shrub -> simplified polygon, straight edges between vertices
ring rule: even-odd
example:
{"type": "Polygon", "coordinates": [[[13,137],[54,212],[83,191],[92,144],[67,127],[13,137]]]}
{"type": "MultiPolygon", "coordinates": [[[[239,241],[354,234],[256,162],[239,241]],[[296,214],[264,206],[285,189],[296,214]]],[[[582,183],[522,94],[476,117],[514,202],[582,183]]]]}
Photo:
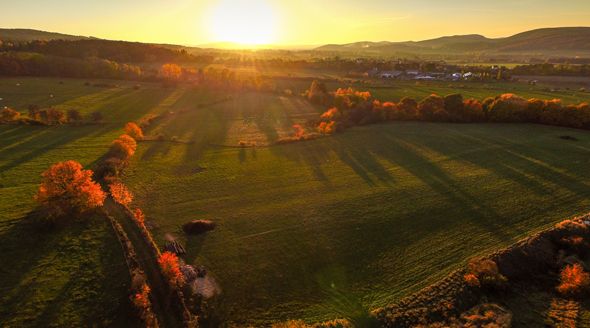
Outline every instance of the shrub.
{"type": "Polygon", "coordinates": [[[480,122],[484,120],[485,116],[482,103],[475,99],[468,99],[464,101],[464,119],[462,120],[469,122],[480,122]]]}
{"type": "Polygon", "coordinates": [[[83,116],[82,115],[79,111],[75,109],[72,109],[67,111],[67,121],[71,123],[79,123],[83,120],[83,116]]]}
{"type": "Polygon", "coordinates": [[[480,287],[480,282],[478,278],[475,274],[470,273],[465,275],[464,274],[464,279],[467,284],[472,287],[480,287]]]}
{"type": "Polygon", "coordinates": [[[444,109],[449,113],[451,120],[456,121],[463,121],[465,116],[464,115],[464,111],[465,107],[462,94],[452,94],[444,97],[444,109]]]}
{"type": "Polygon", "coordinates": [[[128,205],[132,202],[133,198],[132,194],[124,184],[120,182],[114,182],[109,185],[110,194],[117,203],[124,205],[128,205]]]}
{"type": "Polygon", "coordinates": [[[469,262],[468,267],[468,271],[464,278],[467,283],[471,286],[498,287],[504,284],[507,280],[505,276],[500,273],[496,263],[492,260],[488,259],[482,259],[478,260],[473,260],[469,262]]]}
{"type": "Polygon", "coordinates": [[[125,130],[126,134],[130,136],[136,140],[143,140],[144,136],[142,129],[135,123],[133,122],[128,122],[125,126],[125,130]]]}
{"type": "Polygon", "coordinates": [[[319,104],[326,104],[329,100],[329,96],[325,84],[318,81],[314,80],[311,84],[309,89],[306,91],[305,95],[308,99],[311,102],[319,104]]]}
{"type": "Polygon", "coordinates": [[[77,215],[96,207],[102,206],[106,196],[99,185],[92,180],[93,171],[89,170],[83,170],[81,164],[75,161],[68,161],[55,164],[42,174],[43,180],[39,188],[36,198],[37,202],[48,210],[49,214],[49,218],[55,218],[67,215],[77,215]]]}
{"type": "Polygon", "coordinates": [[[323,120],[337,120],[341,118],[341,114],[337,107],[332,107],[322,114],[320,117],[323,120]]]}
{"type": "Polygon", "coordinates": [[[404,118],[405,119],[409,120],[416,119],[418,114],[418,103],[414,99],[406,97],[403,97],[397,105],[399,109],[403,114],[404,118]]]}
{"type": "Polygon", "coordinates": [[[305,131],[303,127],[299,124],[295,124],[293,125],[294,133],[294,137],[298,139],[301,139],[305,137],[305,131]]]}
{"type": "Polygon", "coordinates": [[[587,291],[590,286],[590,274],[586,272],[580,264],[577,263],[572,265],[568,265],[561,271],[560,276],[560,283],[557,288],[558,292],[565,295],[578,295],[583,292],[587,291]]]}
{"type": "Polygon", "coordinates": [[[289,320],[289,321],[281,323],[276,323],[272,325],[272,328],[311,328],[311,326],[300,320],[289,320]]]}
{"type": "Polygon", "coordinates": [[[141,226],[144,226],[145,224],[145,216],[141,209],[137,208],[136,208],[133,213],[134,215],[134,217],[133,217],[137,223],[141,226]]]}
{"type": "Polygon", "coordinates": [[[320,123],[318,127],[318,132],[322,133],[323,134],[331,134],[335,132],[336,130],[336,122],[334,121],[331,121],[327,122],[320,122],[320,123]]]}
{"type": "Polygon", "coordinates": [[[192,221],[187,223],[183,225],[183,231],[188,234],[200,234],[205,232],[210,231],[215,229],[216,225],[213,221],[207,220],[194,220],[192,221]]]}
{"type": "Polygon", "coordinates": [[[144,283],[140,289],[140,291],[134,295],[133,300],[133,304],[141,311],[146,311],[151,305],[149,298],[150,289],[148,285],[144,283]]]}
{"type": "Polygon", "coordinates": [[[114,140],[112,144],[109,152],[111,156],[119,159],[125,161],[129,160],[134,154],[137,148],[137,144],[135,140],[131,137],[125,134],[114,140]]]}
{"type": "Polygon", "coordinates": [[[433,94],[423,99],[418,105],[419,116],[421,120],[431,121],[438,120],[445,116],[446,112],[444,108],[445,104],[443,98],[435,94],[433,94]]]}
{"type": "Polygon", "coordinates": [[[520,122],[526,120],[526,112],[528,108],[528,101],[520,97],[513,94],[503,94],[495,99],[493,103],[489,107],[489,119],[495,122],[520,122]]]}
{"type": "Polygon", "coordinates": [[[14,122],[18,120],[20,116],[20,112],[19,112],[7,107],[6,107],[0,111],[0,122],[3,123],[9,123],[14,122]]]}
{"type": "Polygon", "coordinates": [[[171,287],[176,288],[180,287],[182,284],[184,279],[180,270],[180,265],[178,257],[173,253],[169,252],[165,252],[160,255],[158,260],[162,273],[169,283],[171,287]]]}

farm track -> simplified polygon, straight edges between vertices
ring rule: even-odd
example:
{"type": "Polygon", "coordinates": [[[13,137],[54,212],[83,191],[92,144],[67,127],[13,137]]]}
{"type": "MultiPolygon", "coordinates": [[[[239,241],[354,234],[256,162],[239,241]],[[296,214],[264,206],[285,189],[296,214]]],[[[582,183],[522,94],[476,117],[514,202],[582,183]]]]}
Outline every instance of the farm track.
{"type": "Polygon", "coordinates": [[[157,259],[150,246],[144,239],[141,232],[138,227],[118,204],[117,204],[110,198],[105,201],[104,207],[106,212],[115,218],[122,226],[134,247],[141,266],[145,273],[153,296],[151,299],[160,327],[166,327],[170,328],[183,327],[182,312],[174,308],[175,305],[170,302],[170,291],[165,280],[160,271],[157,259]]]}

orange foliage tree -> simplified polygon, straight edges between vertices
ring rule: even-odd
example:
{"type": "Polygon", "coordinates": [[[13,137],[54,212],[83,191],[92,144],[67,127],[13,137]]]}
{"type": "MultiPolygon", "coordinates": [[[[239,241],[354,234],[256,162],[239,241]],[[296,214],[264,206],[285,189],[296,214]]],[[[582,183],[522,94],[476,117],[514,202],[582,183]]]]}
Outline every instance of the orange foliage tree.
{"type": "Polygon", "coordinates": [[[294,133],[294,137],[298,139],[304,138],[305,136],[305,131],[303,127],[299,124],[295,124],[293,125],[294,133]]]}
{"type": "Polygon", "coordinates": [[[496,263],[492,260],[488,259],[481,259],[479,260],[473,260],[469,262],[468,267],[468,272],[464,276],[466,283],[471,286],[486,286],[495,287],[501,285],[507,281],[506,277],[501,274],[496,263]]]}
{"type": "Polygon", "coordinates": [[[146,284],[144,283],[138,293],[136,293],[133,299],[133,304],[139,309],[143,311],[147,310],[150,306],[151,304],[149,298],[150,291],[150,287],[146,284]]]}
{"type": "Polygon", "coordinates": [[[68,161],[55,164],[42,174],[43,180],[39,188],[36,198],[37,202],[48,210],[51,217],[58,217],[66,215],[76,215],[96,207],[102,206],[106,196],[99,184],[93,181],[92,177],[93,173],[91,170],[83,170],[82,165],[75,161],[68,161]]]}
{"type": "Polygon", "coordinates": [[[140,208],[136,208],[134,212],[134,218],[139,225],[142,226],[145,224],[145,216],[141,209],[140,208]]]}
{"type": "Polygon", "coordinates": [[[561,271],[560,278],[560,283],[557,288],[559,292],[565,295],[573,295],[578,294],[587,290],[590,286],[590,274],[586,272],[580,264],[577,263],[572,265],[568,265],[561,271]]]}
{"type": "Polygon", "coordinates": [[[321,122],[318,127],[318,131],[323,134],[331,134],[335,132],[336,130],[336,122],[334,121],[331,121],[327,122],[321,122]]]}
{"type": "Polygon", "coordinates": [[[6,107],[0,111],[0,122],[5,123],[7,123],[15,121],[20,117],[20,112],[14,110],[10,108],[6,107]]]}
{"type": "Polygon", "coordinates": [[[125,161],[131,158],[134,154],[136,150],[137,146],[136,140],[128,135],[124,134],[119,137],[120,138],[115,139],[111,145],[110,152],[112,156],[120,159],[125,161]]]}
{"type": "Polygon", "coordinates": [[[159,256],[158,262],[161,268],[162,272],[164,276],[168,281],[171,286],[175,287],[179,287],[183,282],[183,276],[180,270],[180,265],[178,257],[173,253],[169,252],[165,252],[159,256]]]}
{"type": "Polygon", "coordinates": [[[114,182],[109,185],[110,193],[114,200],[118,203],[124,205],[128,205],[132,202],[133,198],[132,194],[124,184],[120,182],[114,182]]]}
{"type": "Polygon", "coordinates": [[[179,80],[182,74],[182,69],[179,65],[171,63],[167,63],[167,64],[162,65],[159,72],[162,77],[168,80],[179,80]]]}
{"type": "Polygon", "coordinates": [[[136,140],[141,140],[145,137],[142,130],[136,123],[132,122],[128,122],[125,126],[125,130],[126,134],[130,136],[136,140]]]}

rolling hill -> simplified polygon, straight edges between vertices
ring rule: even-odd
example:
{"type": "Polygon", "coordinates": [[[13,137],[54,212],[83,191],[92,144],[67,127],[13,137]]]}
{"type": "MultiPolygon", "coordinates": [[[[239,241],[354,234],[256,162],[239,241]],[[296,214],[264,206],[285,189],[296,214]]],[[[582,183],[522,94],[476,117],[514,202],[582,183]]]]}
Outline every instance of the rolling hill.
{"type": "Polygon", "coordinates": [[[547,28],[534,30],[521,33],[508,37],[495,39],[476,34],[449,36],[422,41],[392,42],[359,42],[341,45],[333,44],[315,48],[320,51],[367,53],[382,54],[410,53],[421,54],[462,54],[475,53],[522,54],[526,53],[533,54],[545,54],[569,56],[574,55],[590,55],[590,27],[562,27],[560,28],[547,28]]]}
{"type": "Polygon", "coordinates": [[[19,41],[31,41],[38,40],[42,41],[59,40],[76,40],[91,39],[91,37],[77,36],[59,33],[42,31],[38,30],[30,29],[12,29],[0,28],[0,40],[19,41]]]}

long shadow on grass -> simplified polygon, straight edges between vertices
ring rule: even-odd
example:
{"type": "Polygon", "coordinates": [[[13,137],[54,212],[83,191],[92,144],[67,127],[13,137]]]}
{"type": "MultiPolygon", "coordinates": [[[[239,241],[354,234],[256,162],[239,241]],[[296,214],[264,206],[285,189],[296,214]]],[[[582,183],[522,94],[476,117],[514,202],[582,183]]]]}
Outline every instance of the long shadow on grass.
{"type": "MultiPolygon", "coordinates": [[[[462,160],[467,161],[491,171],[498,175],[514,181],[541,194],[547,194],[548,187],[538,181],[545,181],[576,194],[582,192],[586,195],[590,188],[586,183],[581,182],[582,178],[579,173],[575,176],[570,175],[575,173],[565,174],[561,171],[567,171],[568,167],[563,164],[568,152],[563,149],[559,151],[553,152],[544,149],[543,143],[525,144],[515,142],[505,139],[492,143],[498,146],[493,149],[493,157],[471,156],[459,156],[462,160]]],[[[492,144],[490,140],[479,137],[464,135],[464,137],[479,145],[483,148],[492,144]]]]}

